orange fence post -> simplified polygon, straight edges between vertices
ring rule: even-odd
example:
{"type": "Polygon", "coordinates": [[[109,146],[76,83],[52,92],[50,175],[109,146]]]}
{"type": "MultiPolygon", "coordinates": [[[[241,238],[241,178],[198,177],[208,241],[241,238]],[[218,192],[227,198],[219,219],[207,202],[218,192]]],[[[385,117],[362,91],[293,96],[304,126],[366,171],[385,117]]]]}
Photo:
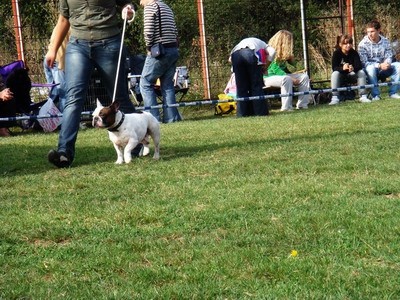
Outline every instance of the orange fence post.
{"type": "Polygon", "coordinates": [[[204,88],[204,95],[205,99],[209,99],[211,98],[210,93],[209,70],[208,65],[208,58],[207,51],[206,38],[204,24],[204,11],[203,0],[197,0],[198,16],[199,25],[200,41],[201,52],[202,64],[202,73],[204,88]]]}
{"type": "Polygon", "coordinates": [[[347,20],[348,34],[351,34],[353,38],[354,43],[356,43],[355,38],[354,24],[353,15],[353,5],[352,0],[346,0],[346,8],[347,20]]]}
{"type": "Polygon", "coordinates": [[[18,60],[20,60],[24,61],[24,51],[22,35],[20,17],[19,11],[18,0],[12,0],[13,17],[14,29],[15,39],[18,57],[18,60]]]}

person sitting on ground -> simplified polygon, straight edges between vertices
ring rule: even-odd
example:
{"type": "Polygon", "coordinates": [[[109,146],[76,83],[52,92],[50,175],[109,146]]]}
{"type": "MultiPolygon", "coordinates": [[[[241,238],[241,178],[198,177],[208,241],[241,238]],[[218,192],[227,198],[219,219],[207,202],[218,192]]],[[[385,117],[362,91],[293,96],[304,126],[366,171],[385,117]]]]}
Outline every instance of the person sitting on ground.
{"type": "MultiPolygon", "coordinates": [[[[366,82],[366,75],[363,70],[360,58],[358,52],[353,47],[353,38],[347,34],[339,35],[332,58],[332,68],[333,72],[331,76],[331,86],[333,90],[343,86],[356,83],[360,86],[365,86],[366,82]]],[[[367,97],[365,89],[363,88],[359,90],[360,102],[365,103],[372,102],[367,97]]],[[[328,105],[334,105],[338,104],[340,100],[338,91],[333,91],[331,101],[328,105]]]]}
{"type": "MultiPolygon", "coordinates": [[[[381,34],[381,24],[376,20],[369,22],[366,26],[366,36],[361,41],[358,46],[358,52],[369,83],[376,85],[379,80],[384,81],[390,77],[391,82],[395,82],[399,81],[400,75],[400,62],[393,62],[393,53],[391,45],[388,39],[381,34]]],[[[389,89],[389,97],[396,99],[400,99],[400,95],[397,93],[398,89],[398,85],[392,85],[389,89]]],[[[380,91],[378,86],[376,86],[371,89],[372,94],[372,101],[380,100],[380,91]]]]}
{"type": "MultiPolygon", "coordinates": [[[[7,89],[6,86],[1,75],[0,76],[0,118],[13,117],[15,117],[16,113],[16,108],[15,101],[13,98],[13,94],[8,87],[7,89]]],[[[10,133],[8,128],[10,125],[10,123],[6,121],[2,121],[1,123],[0,121],[0,135],[1,137],[10,136],[10,133]]]]}
{"type": "MultiPolygon", "coordinates": [[[[268,68],[268,75],[264,76],[264,85],[267,87],[281,87],[281,94],[289,94],[289,96],[284,96],[280,99],[282,103],[281,107],[281,111],[293,111],[293,106],[292,102],[293,86],[298,86],[299,92],[308,92],[310,89],[310,81],[308,75],[302,72],[298,73],[289,73],[287,69],[287,63],[293,66],[294,65],[293,44],[293,34],[286,30],[280,30],[269,40],[268,44],[276,50],[276,55],[275,59],[268,68]]],[[[308,94],[303,94],[298,96],[298,101],[296,105],[296,109],[307,109],[310,95],[308,94]]]]}
{"type": "MultiPolygon", "coordinates": [[[[250,37],[242,40],[233,48],[230,54],[229,60],[232,64],[233,71],[235,75],[237,92],[237,98],[254,97],[263,96],[263,74],[265,74],[269,65],[274,58],[275,50],[262,40],[254,37],[250,37]]],[[[259,100],[253,100],[237,101],[237,117],[256,116],[264,116],[269,114],[268,105],[267,101],[264,98],[259,100]]]]}

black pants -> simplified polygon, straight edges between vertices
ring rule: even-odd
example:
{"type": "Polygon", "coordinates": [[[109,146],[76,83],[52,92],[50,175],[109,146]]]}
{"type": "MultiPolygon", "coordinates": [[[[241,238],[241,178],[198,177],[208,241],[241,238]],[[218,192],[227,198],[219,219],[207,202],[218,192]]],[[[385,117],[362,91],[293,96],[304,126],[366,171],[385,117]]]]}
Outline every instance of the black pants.
{"type": "MultiPolygon", "coordinates": [[[[255,96],[263,96],[263,78],[262,67],[258,63],[254,51],[248,48],[244,48],[234,52],[232,55],[232,59],[233,71],[235,75],[237,91],[237,97],[239,98],[255,96]]],[[[266,100],[248,100],[246,101],[237,101],[237,117],[259,115],[260,116],[268,115],[268,104],[266,100]]]]}
{"type": "MultiPolygon", "coordinates": [[[[16,103],[14,99],[7,101],[0,101],[0,118],[13,117],[17,116],[16,115],[16,103]]],[[[11,122],[8,122],[0,121],[0,128],[2,128],[7,127],[7,128],[15,125],[15,121],[11,122]]]]}

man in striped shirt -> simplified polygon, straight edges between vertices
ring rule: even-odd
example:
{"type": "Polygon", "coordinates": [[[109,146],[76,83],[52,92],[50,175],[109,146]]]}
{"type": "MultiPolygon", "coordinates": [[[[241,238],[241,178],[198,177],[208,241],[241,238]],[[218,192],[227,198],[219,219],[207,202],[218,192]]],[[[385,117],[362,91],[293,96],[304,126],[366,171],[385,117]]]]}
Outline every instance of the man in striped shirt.
{"type": "MultiPolygon", "coordinates": [[[[141,77],[140,84],[140,90],[143,97],[145,106],[152,106],[157,105],[157,100],[154,88],[158,78],[160,80],[161,89],[163,100],[163,105],[170,105],[176,103],[174,82],[173,80],[176,68],[176,64],[179,57],[177,28],[175,22],[173,13],[170,7],[161,0],[141,0],[140,3],[144,8],[144,37],[147,51],[147,55],[141,77]],[[165,53],[157,57],[152,57],[150,50],[152,46],[157,43],[162,43],[165,53]]],[[[160,118],[160,113],[158,109],[152,109],[151,112],[160,122],[168,123],[182,120],[177,107],[172,107],[164,109],[162,121],[160,118]]]]}

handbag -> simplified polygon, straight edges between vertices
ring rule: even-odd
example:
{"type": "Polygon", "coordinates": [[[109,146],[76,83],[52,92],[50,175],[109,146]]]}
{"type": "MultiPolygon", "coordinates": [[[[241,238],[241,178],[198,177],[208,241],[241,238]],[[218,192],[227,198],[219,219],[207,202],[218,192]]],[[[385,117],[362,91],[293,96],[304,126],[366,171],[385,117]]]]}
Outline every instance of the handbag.
{"type": "Polygon", "coordinates": [[[156,58],[158,58],[165,54],[164,45],[163,47],[162,43],[157,43],[152,45],[150,50],[151,54],[151,57],[156,58]]]}
{"type": "MultiPolygon", "coordinates": [[[[163,56],[165,52],[164,46],[163,46],[161,42],[160,42],[152,45],[150,49],[151,55],[151,57],[155,58],[159,58],[163,56]]],[[[162,36],[161,17],[161,12],[158,3],[156,3],[157,7],[158,7],[159,19],[159,25],[160,37],[162,40],[162,36]]]]}

